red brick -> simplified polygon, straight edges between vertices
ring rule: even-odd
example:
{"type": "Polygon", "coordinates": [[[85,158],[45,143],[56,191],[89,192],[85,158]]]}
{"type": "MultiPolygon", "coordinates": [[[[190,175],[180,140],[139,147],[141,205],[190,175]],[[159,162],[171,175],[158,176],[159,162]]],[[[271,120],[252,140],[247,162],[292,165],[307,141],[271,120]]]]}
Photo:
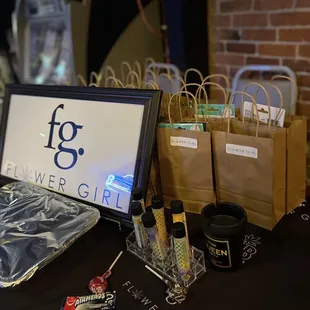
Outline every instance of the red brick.
{"type": "Polygon", "coordinates": [[[238,14],[233,16],[233,26],[236,27],[260,27],[267,26],[267,14],[238,14]]]}
{"type": "Polygon", "coordinates": [[[220,11],[223,12],[236,12],[246,11],[250,9],[251,9],[252,4],[250,0],[233,0],[229,1],[226,1],[221,3],[220,6],[220,11]]]}
{"type": "Polygon", "coordinates": [[[227,65],[216,65],[214,70],[211,71],[215,74],[222,74],[227,75],[228,73],[228,69],[227,65]]]}
{"type": "Polygon", "coordinates": [[[243,55],[225,54],[217,53],[215,58],[216,64],[225,64],[232,65],[230,64],[239,65],[241,66],[244,65],[244,59],[243,55]]]}
{"type": "Polygon", "coordinates": [[[299,56],[303,57],[307,57],[310,58],[310,45],[300,45],[299,48],[299,56]]]}
{"type": "Polygon", "coordinates": [[[227,50],[228,52],[245,53],[255,53],[256,48],[255,44],[251,44],[237,43],[228,43],[227,46],[227,50]]]}
{"type": "Polygon", "coordinates": [[[221,52],[225,50],[225,44],[220,42],[217,42],[215,46],[216,51],[220,51],[221,52]]]}
{"type": "Polygon", "coordinates": [[[229,76],[234,77],[237,72],[242,67],[236,66],[230,66],[229,71],[229,76]]]}
{"type": "Polygon", "coordinates": [[[264,41],[275,41],[276,39],[276,34],[275,30],[263,29],[254,29],[252,30],[244,30],[242,33],[242,39],[245,40],[264,41]]]}
{"type": "Polygon", "coordinates": [[[259,46],[259,54],[263,55],[274,56],[278,56],[295,57],[296,53],[296,45],[267,44],[263,44],[259,46]]]}
{"type": "Polygon", "coordinates": [[[297,77],[297,81],[299,86],[304,87],[310,87],[310,75],[301,75],[297,77]]]}
{"type": "Polygon", "coordinates": [[[299,97],[298,95],[299,100],[306,101],[310,101],[310,89],[307,89],[299,88],[299,97]]]}
{"type": "Polygon", "coordinates": [[[229,28],[231,25],[232,16],[230,15],[216,15],[215,18],[215,22],[214,20],[215,26],[216,27],[220,27],[229,28]]]}
{"type": "Polygon", "coordinates": [[[297,0],[296,5],[297,8],[304,7],[308,8],[309,6],[309,0],[297,0]]]}
{"type": "Polygon", "coordinates": [[[310,72],[310,61],[308,60],[304,60],[288,59],[284,59],[283,61],[283,65],[290,67],[293,71],[310,72]]]}
{"type": "Polygon", "coordinates": [[[310,29],[280,29],[279,36],[280,41],[303,42],[309,42],[310,40],[310,29]]]}
{"type": "Polygon", "coordinates": [[[293,7],[293,0],[255,0],[254,7],[255,10],[261,10],[265,11],[283,9],[288,9],[293,7]]]}
{"type": "MultiPolygon", "coordinates": [[[[297,105],[296,114],[299,115],[308,116],[309,119],[310,116],[310,106],[309,102],[303,101],[297,101],[297,105]]],[[[309,129],[309,124],[308,126],[308,131],[309,129]]]]}
{"type": "Polygon", "coordinates": [[[220,29],[216,31],[216,38],[220,40],[239,40],[240,38],[239,33],[238,35],[238,30],[234,29],[220,29]]]}
{"type": "Polygon", "coordinates": [[[246,62],[247,65],[255,65],[253,64],[262,65],[279,65],[279,59],[273,58],[269,58],[251,57],[247,57],[246,62]]]}
{"type": "MultiPolygon", "coordinates": [[[[271,25],[278,26],[285,26],[306,25],[310,25],[310,12],[288,12],[290,13],[271,14],[270,17],[271,25]]],[[[309,8],[310,6],[310,1],[309,3],[309,8]]]]}

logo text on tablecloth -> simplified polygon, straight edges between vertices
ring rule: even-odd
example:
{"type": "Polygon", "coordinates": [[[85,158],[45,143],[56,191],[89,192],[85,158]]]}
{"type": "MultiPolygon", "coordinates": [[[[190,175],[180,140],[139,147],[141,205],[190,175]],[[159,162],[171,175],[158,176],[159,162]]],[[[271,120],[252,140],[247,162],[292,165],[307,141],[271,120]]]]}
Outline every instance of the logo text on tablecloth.
{"type": "Polygon", "coordinates": [[[144,294],[143,290],[141,290],[133,285],[132,284],[130,281],[126,281],[122,286],[127,288],[126,291],[131,294],[132,297],[140,302],[149,310],[156,310],[160,308],[150,299],[146,296],[144,294]]]}

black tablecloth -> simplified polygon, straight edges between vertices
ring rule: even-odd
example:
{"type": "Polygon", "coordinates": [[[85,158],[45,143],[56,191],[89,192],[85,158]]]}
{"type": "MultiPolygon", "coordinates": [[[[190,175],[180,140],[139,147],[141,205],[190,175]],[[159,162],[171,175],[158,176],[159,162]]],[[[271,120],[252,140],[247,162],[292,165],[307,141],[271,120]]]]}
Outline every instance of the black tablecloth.
{"type": "MultiPolygon", "coordinates": [[[[117,291],[117,310],[129,309],[146,310],[175,308],[176,309],[214,309],[218,310],[235,309],[241,310],[246,309],[310,309],[310,208],[306,205],[296,209],[293,213],[285,216],[271,233],[252,225],[248,225],[245,243],[244,261],[243,268],[237,272],[229,273],[219,272],[208,268],[207,273],[191,287],[187,299],[182,305],[172,306],[165,303],[164,284],[144,268],[144,264],[135,257],[126,251],[115,267],[109,283],[111,289],[117,291]]],[[[129,231],[118,231],[117,226],[105,221],[100,221],[95,227],[82,237],[59,257],[34,275],[30,280],[15,288],[7,289],[0,289],[0,309],[11,310],[59,310],[63,297],[75,295],[88,295],[87,284],[94,276],[102,274],[109,266],[121,249],[125,251],[125,238],[129,231]]],[[[199,216],[189,218],[190,229],[192,236],[191,241],[196,246],[203,247],[203,237],[199,227],[199,216]]]]}

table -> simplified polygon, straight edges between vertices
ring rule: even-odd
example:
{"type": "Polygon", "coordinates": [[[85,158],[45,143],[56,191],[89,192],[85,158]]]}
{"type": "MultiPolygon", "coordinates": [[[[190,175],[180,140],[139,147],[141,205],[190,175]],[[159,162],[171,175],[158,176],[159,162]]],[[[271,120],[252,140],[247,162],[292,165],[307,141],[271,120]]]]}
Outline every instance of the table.
{"type": "MultiPolygon", "coordinates": [[[[296,209],[294,213],[286,215],[275,228],[272,233],[252,225],[248,225],[244,249],[244,261],[243,268],[236,272],[229,273],[216,271],[208,268],[207,273],[190,288],[188,298],[182,305],[172,306],[165,303],[164,284],[144,268],[144,264],[130,253],[125,252],[113,271],[110,281],[110,287],[117,291],[117,310],[133,309],[138,310],[173,309],[214,309],[218,310],[235,309],[241,310],[256,309],[291,309],[309,309],[310,305],[309,285],[310,281],[310,207],[306,205],[296,209]]],[[[88,295],[87,285],[90,279],[104,272],[120,251],[125,249],[125,237],[129,234],[128,230],[118,231],[117,225],[101,220],[97,225],[77,241],[59,257],[34,275],[30,280],[15,288],[0,289],[0,309],[9,310],[59,310],[63,297],[73,295],[88,295]]],[[[204,246],[203,236],[200,227],[201,216],[196,215],[188,218],[192,244],[200,248],[204,246]]]]}

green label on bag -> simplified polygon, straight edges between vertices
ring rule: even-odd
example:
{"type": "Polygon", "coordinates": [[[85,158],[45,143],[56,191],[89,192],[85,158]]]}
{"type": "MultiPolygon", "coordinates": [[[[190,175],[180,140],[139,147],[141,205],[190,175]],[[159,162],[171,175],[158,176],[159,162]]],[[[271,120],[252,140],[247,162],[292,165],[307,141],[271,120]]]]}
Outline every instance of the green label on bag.
{"type": "MultiPolygon", "coordinates": [[[[172,129],[178,129],[185,130],[196,131],[194,130],[200,131],[204,131],[204,127],[202,123],[198,123],[196,129],[196,123],[176,123],[172,124],[172,129]]],[[[171,128],[171,125],[168,123],[159,123],[159,128],[171,128]]]]}
{"type": "MultiPolygon", "coordinates": [[[[235,117],[235,107],[232,103],[229,108],[227,105],[221,104],[198,104],[198,117],[203,117],[207,116],[214,117],[228,117],[228,112],[230,112],[230,116],[233,117],[235,117]]],[[[193,109],[195,113],[195,106],[193,106],[193,109]]]]}

